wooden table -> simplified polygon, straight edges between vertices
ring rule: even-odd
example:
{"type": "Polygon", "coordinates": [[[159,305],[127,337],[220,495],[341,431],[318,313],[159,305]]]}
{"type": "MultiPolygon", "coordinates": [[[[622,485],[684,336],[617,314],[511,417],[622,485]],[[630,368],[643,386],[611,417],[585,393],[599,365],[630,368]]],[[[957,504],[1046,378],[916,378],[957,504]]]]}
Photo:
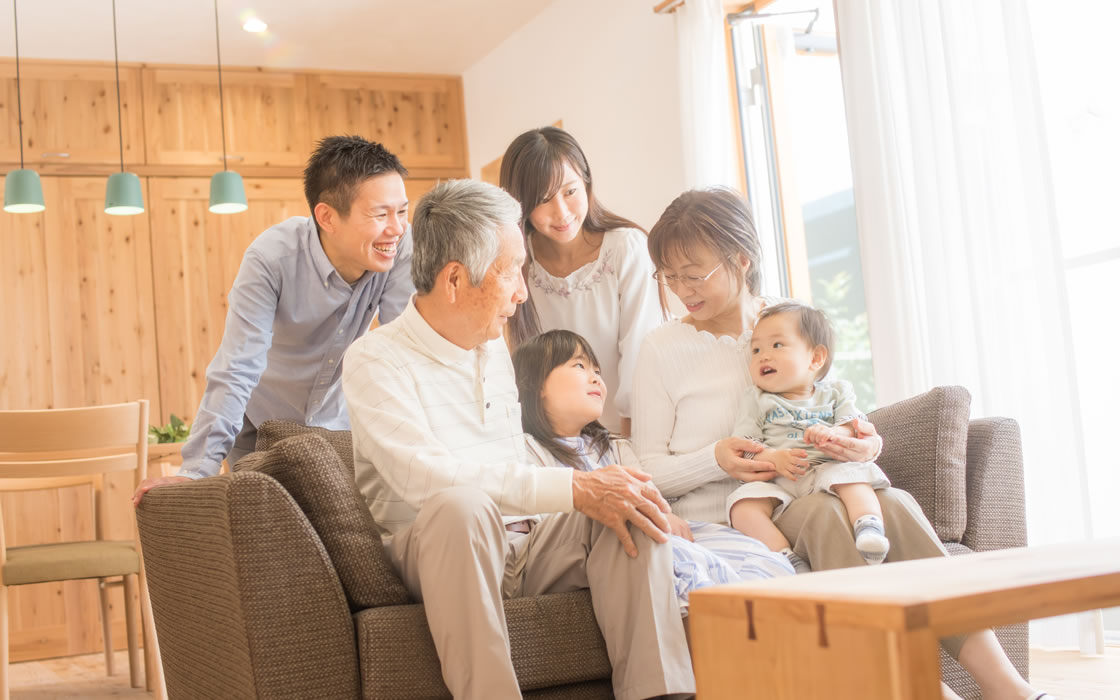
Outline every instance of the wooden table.
{"type": "Polygon", "coordinates": [[[1120,539],[1040,547],[1031,547],[832,571],[765,581],[713,587],[690,594],[690,633],[699,700],[755,698],[766,700],[800,700],[823,698],[874,700],[940,700],[938,642],[941,637],[1037,618],[1120,605],[1120,539]]]}

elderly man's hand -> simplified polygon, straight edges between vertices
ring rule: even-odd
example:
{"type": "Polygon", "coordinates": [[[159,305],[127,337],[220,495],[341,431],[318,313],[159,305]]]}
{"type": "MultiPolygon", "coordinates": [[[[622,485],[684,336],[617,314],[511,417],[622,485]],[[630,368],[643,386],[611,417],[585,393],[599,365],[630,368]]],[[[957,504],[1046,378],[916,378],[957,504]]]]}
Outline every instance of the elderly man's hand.
{"type": "Polygon", "coordinates": [[[612,529],[621,541],[626,552],[631,557],[637,557],[637,548],[627,527],[627,521],[656,541],[667,542],[670,529],[669,521],[666,515],[671,511],[669,505],[651,481],[650,475],[639,469],[627,466],[611,465],[590,472],[578,471],[573,472],[573,505],[576,510],[612,529]]]}

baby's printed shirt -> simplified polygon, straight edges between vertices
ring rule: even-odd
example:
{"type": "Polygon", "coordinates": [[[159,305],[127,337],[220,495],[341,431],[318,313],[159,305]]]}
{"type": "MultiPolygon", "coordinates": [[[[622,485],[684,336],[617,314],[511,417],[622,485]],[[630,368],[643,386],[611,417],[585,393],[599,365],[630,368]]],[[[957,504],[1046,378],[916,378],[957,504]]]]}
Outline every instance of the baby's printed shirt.
{"type": "Polygon", "coordinates": [[[802,448],[808,451],[810,464],[814,465],[831,460],[818,449],[808,446],[804,440],[804,431],[813,424],[837,426],[865,416],[855,407],[855,395],[851,384],[847,381],[826,379],[816,383],[813,397],[801,400],[790,400],[779,395],[764,392],[752,386],[741,399],[734,435],[754,439],[774,449],[802,448]]]}

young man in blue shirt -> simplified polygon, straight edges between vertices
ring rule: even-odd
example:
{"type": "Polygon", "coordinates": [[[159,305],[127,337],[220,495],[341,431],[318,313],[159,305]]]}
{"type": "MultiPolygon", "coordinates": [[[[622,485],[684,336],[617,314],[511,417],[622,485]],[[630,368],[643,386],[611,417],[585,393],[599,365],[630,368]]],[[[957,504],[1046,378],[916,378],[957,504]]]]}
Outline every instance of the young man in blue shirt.
{"type": "Polygon", "coordinates": [[[304,187],[312,217],[293,217],[266,230],[248,247],[229,295],[229,306],[222,342],[207,371],[207,384],[187,442],[182,449],[183,465],[177,476],[146,478],[133,497],[136,505],[150,488],[217,474],[224,458],[232,464],[254,447],[257,425],[268,419],[281,419],[338,430],[350,428],[340,384],[342,355],[351,343],[367,331],[375,314],[383,324],[401,314],[414,290],[410,277],[412,245],[407,225],[408,202],[403,180],[407,173],[397,157],[380,145],[355,136],[334,136],[321,140],[304,170],[304,187]]]}

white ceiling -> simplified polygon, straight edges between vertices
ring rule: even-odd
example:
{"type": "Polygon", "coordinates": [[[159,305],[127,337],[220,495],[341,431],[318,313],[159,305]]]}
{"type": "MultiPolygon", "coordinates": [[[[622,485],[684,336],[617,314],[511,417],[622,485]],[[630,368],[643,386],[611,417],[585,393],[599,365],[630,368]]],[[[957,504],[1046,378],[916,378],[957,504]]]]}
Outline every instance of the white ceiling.
{"type": "MultiPolygon", "coordinates": [[[[223,65],[311,68],[368,71],[461,74],[546,7],[553,0],[309,0],[218,0],[223,65]],[[254,13],[269,25],[265,33],[251,34],[240,28],[244,17],[254,13]]],[[[117,0],[118,45],[121,61],[196,64],[215,63],[213,0],[117,0]]],[[[20,57],[83,60],[113,60],[112,0],[18,0],[20,57]]],[[[14,56],[11,0],[0,0],[0,55],[14,56]]]]}

